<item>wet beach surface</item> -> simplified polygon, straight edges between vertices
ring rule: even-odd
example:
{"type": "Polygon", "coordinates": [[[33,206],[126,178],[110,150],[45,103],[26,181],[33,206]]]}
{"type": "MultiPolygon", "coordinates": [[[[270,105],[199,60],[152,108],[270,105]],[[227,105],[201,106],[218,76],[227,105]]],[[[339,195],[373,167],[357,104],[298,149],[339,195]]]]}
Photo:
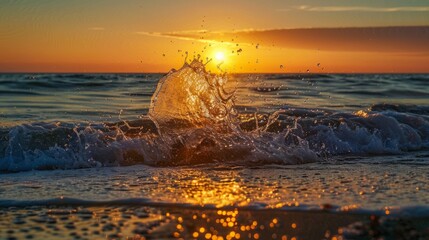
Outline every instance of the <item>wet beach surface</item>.
{"type": "Polygon", "coordinates": [[[34,171],[2,175],[0,189],[2,196],[0,213],[3,227],[0,231],[0,237],[7,239],[71,238],[80,239],[206,239],[237,239],[326,239],[369,239],[380,237],[387,239],[397,239],[398,234],[416,237],[411,239],[424,239],[428,237],[429,223],[428,199],[429,191],[425,183],[429,172],[427,165],[412,164],[390,163],[379,164],[342,161],[291,166],[239,167],[206,165],[190,167],[164,168],[155,168],[142,165],[138,166],[47,171],[34,171]],[[402,188],[396,187],[400,181],[402,188]]]}

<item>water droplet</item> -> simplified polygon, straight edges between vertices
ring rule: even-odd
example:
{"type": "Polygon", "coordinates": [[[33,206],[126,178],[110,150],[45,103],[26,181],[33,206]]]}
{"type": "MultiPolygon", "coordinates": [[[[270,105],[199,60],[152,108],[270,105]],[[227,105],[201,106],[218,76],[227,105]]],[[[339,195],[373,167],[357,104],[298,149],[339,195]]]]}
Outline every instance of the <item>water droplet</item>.
{"type": "Polygon", "coordinates": [[[285,67],[282,65],[280,65],[280,69],[283,69],[285,67]]]}

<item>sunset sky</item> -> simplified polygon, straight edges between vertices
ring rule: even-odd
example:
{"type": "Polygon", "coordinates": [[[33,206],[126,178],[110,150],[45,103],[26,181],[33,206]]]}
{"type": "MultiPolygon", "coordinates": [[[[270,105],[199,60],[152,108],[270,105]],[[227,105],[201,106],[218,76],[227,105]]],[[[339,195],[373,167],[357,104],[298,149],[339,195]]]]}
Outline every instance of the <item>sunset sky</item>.
{"type": "Polygon", "coordinates": [[[306,0],[252,0],[230,1],[223,0],[209,1],[185,0],[122,0],[90,0],[59,1],[55,0],[1,0],[0,5],[0,72],[166,72],[183,64],[186,50],[189,54],[188,60],[200,53],[203,59],[213,58],[210,68],[216,72],[216,65],[222,61],[221,68],[229,72],[304,72],[308,70],[312,72],[429,72],[429,2],[424,0],[353,0],[328,0],[324,1],[306,0]]]}

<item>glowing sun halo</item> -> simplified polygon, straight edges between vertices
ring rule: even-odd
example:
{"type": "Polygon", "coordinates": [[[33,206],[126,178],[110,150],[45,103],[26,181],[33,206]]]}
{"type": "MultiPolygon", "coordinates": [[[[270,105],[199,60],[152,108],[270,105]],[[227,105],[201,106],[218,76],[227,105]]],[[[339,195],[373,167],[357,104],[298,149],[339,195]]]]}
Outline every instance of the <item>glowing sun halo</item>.
{"type": "Polygon", "coordinates": [[[225,60],[225,56],[224,52],[219,52],[221,51],[215,53],[215,59],[220,62],[220,61],[224,61],[225,60]]]}

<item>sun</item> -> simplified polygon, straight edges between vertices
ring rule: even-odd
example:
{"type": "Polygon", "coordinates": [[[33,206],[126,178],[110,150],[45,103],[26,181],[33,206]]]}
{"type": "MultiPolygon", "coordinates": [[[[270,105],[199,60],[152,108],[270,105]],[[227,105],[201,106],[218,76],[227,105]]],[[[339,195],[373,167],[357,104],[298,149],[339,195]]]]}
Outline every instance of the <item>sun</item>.
{"type": "Polygon", "coordinates": [[[215,53],[215,58],[218,62],[222,62],[225,61],[225,56],[224,52],[220,51],[219,51],[215,53]]]}

